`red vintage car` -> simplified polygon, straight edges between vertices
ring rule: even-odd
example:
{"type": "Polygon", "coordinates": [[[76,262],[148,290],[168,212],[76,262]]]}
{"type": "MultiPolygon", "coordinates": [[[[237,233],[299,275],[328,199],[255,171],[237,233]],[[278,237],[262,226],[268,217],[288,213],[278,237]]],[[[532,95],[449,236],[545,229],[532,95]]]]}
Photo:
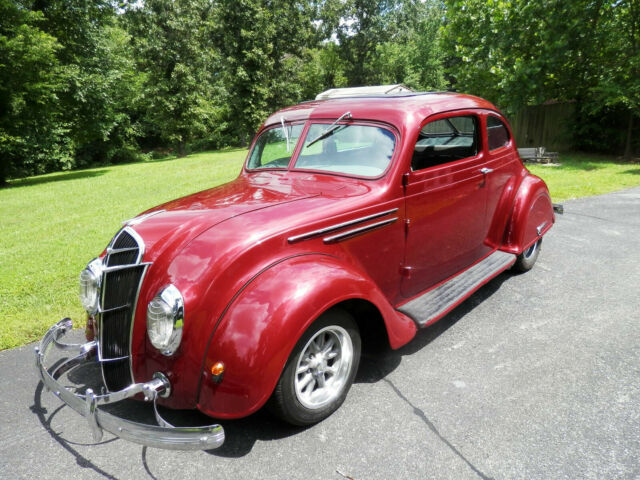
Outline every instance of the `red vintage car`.
{"type": "Polygon", "coordinates": [[[68,318],[51,327],[36,353],[38,370],[44,384],[75,410],[86,416],[96,439],[105,431],[145,445],[176,449],[210,449],[221,445],[225,434],[220,424],[195,428],[173,427],[155,411],[159,426],[130,422],[99,407],[136,396],[170,408],[197,409],[216,419],[232,419],[246,416],[265,406],[290,424],[305,425],[323,420],[342,404],[357,372],[362,347],[383,340],[394,350],[412,340],[418,330],[436,322],[491,279],[507,269],[530,270],[538,257],[542,237],[554,223],[553,206],[545,183],[522,166],[508,122],[493,104],[476,97],[451,93],[404,93],[389,95],[370,95],[311,101],[280,110],[267,119],[254,140],[241,173],[233,182],[158,206],[127,222],[97,259],[91,261],[80,276],[82,304],[88,313],[87,344],[66,346],[60,339],[72,326],[68,318]],[[81,363],[98,361],[105,391],[74,393],[62,386],[59,377],[81,363]],[[77,356],[47,371],[44,355],[53,346],[77,351],[77,356]]]}

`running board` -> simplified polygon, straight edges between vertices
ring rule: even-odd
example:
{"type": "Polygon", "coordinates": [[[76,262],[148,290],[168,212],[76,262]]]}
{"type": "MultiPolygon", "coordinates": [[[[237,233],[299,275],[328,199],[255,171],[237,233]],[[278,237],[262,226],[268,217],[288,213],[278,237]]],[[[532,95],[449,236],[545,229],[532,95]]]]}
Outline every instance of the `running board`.
{"type": "Polygon", "coordinates": [[[500,251],[496,251],[483,260],[444,283],[401,306],[397,310],[413,319],[419,327],[424,327],[441,317],[491,279],[514,264],[516,259],[516,255],[500,251]]]}

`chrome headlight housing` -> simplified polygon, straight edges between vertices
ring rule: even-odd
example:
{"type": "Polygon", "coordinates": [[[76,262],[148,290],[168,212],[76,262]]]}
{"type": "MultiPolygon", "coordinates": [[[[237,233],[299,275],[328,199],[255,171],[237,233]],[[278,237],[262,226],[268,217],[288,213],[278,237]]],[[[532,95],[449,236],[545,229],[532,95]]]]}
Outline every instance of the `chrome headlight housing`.
{"type": "Polygon", "coordinates": [[[103,265],[101,259],[97,258],[89,263],[85,269],[81,272],[80,277],[79,295],[83,308],[91,315],[97,313],[99,307],[103,265]]]}
{"type": "Polygon", "coordinates": [[[184,322],[184,303],[182,295],[178,289],[173,285],[168,285],[159,292],[148,305],[147,314],[147,332],[151,344],[163,354],[168,356],[174,354],[180,344],[182,335],[182,330],[184,322]]]}

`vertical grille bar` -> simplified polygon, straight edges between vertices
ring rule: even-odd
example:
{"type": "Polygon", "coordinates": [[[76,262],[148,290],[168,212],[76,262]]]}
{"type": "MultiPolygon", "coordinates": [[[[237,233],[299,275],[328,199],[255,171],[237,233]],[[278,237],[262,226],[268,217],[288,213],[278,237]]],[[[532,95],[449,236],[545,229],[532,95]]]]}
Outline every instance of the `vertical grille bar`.
{"type": "Polygon", "coordinates": [[[107,249],[107,254],[103,263],[108,269],[103,273],[101,299],[101,312],[98,319],[100,336],[99,345],[100,357],[104,381],[109,391],[120,390],[133,383],[130,361],[130,346],[133,318],[140,285],[147,265],[139,263],[143,253],[144,245],[135,232],[128,228],[123,228],[114,238],[107,249]],[[111,267],[124,267],[114,270],[107,270],[111,267]]]}

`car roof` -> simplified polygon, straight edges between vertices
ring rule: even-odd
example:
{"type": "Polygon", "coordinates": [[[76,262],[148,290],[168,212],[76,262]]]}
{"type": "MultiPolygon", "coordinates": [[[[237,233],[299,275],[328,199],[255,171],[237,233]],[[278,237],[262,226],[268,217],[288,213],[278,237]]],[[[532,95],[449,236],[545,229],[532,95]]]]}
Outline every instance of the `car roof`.
{"type": "Polygon", "coordinates": [[[469,95],[449,92],[405,92],[396,94],[378,95],[360,95],[320,100],[312,100],[282,109],[269,116],[265,122],[265,126],[280,123],[283,119],[288,122],[318,119],[329,120],[335,119],[348,111],[354,119],[363,120],[381,121],[393,124],[399,128],[409,120],[418,121],[435,114],[454,110],[479,109],[498,110],[493,104],[481,98],[469,95]]]}

